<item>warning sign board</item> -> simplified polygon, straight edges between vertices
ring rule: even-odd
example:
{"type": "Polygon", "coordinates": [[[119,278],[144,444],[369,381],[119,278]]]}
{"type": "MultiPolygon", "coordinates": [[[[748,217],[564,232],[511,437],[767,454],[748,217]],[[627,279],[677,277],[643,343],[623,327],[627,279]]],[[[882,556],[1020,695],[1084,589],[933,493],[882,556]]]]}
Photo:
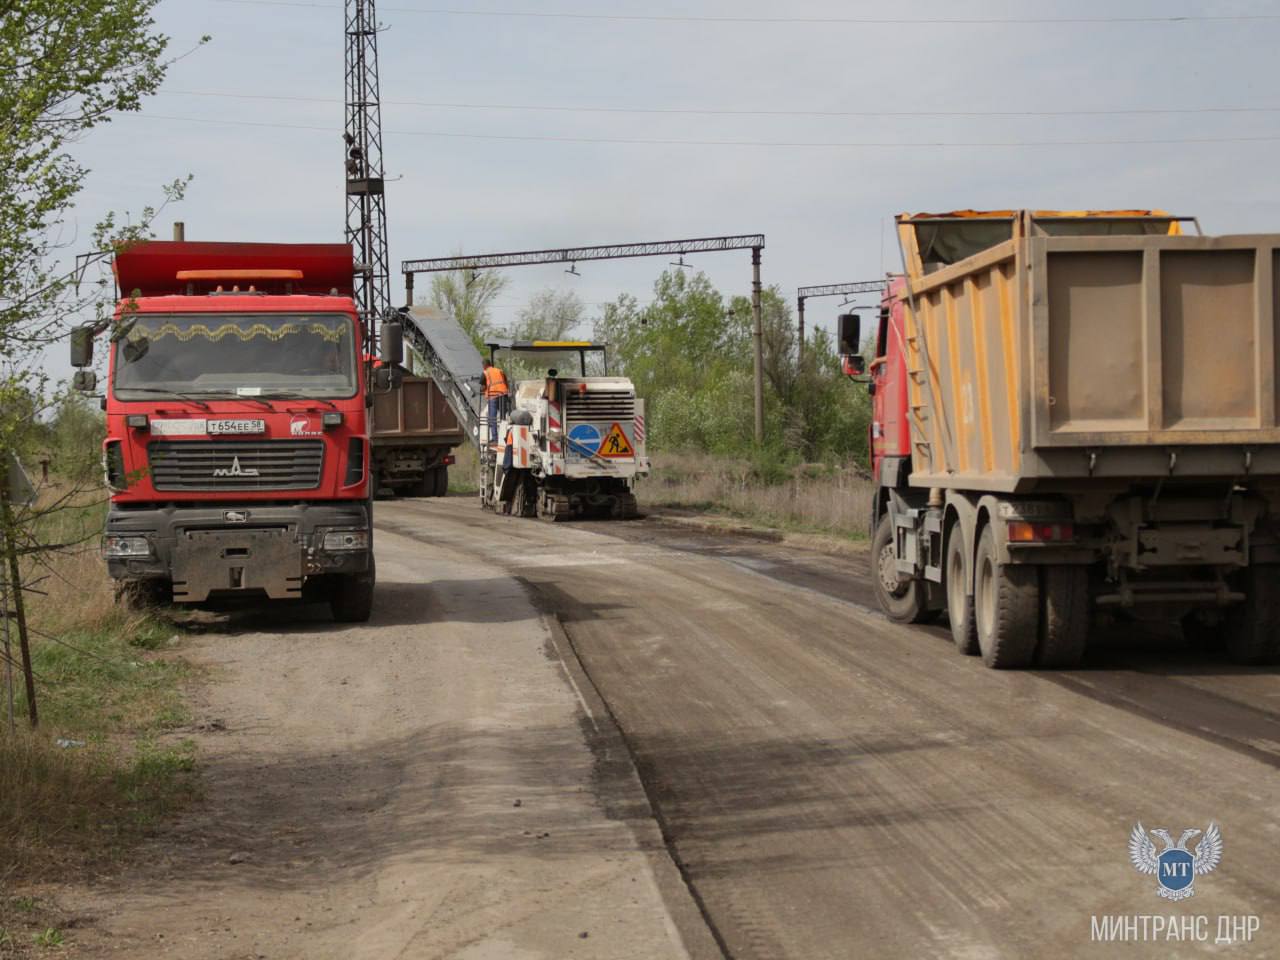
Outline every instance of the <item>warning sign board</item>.
{"type": "Polygon", "coordinates": [[[634,450],[619,423],[615,422],[602,442],[597,452],[598,456],[609,458],[634,458],[634,450]]]}

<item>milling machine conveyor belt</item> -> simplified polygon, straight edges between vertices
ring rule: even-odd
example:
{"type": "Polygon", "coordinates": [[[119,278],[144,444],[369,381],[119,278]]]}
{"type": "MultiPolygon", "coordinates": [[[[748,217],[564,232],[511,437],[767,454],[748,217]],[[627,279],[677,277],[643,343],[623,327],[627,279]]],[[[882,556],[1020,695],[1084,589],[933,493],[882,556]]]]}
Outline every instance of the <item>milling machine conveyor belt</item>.
{"type": "Polygon", "coordinates": [[[415,306],[398,310],[398,318],[402,324],[405,341],[428,363],[430,375],[473,442],[479,443],[483,395],[482,384],[483,380],[482,357],[469,336],[456,321],[433,309],[415,306]]]}

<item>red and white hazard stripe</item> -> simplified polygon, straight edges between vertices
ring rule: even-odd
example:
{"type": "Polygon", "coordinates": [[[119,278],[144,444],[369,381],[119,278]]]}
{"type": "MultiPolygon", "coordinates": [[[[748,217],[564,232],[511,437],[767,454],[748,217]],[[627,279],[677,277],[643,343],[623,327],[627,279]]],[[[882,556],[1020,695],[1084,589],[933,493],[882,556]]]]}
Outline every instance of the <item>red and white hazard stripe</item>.
{"type": "Polygon", "coordinates": [[[645,438],[645,421],[643,416],[637,415],[634,420],[634,434],[636,442],[643,443],[645,438]]]}

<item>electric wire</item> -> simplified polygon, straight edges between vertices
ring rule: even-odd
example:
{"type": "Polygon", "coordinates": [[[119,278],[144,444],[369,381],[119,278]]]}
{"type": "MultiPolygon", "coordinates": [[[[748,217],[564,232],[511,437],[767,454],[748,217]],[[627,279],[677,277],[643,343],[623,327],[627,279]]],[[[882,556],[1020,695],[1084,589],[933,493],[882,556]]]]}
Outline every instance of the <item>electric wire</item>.
{"type": "MultiPolygon", "coordinates": [[[[472,133],[452,131],[384,129],[384,135],[489,141],[569,143],[574,144],[686,146],[765,148],[897,149],[958,148],[1018,148],[1084,146],[1118,146],[1268,143],[1280,141],[1280,135],[1208,137],[1092,138],[1043,140],[937,141],[821,141],[729,140],[664,138],[566,136],[472,133]]],[[[301,124],[141,113],[136,115],[142,119],[324,132],[333,133],[333,127],[301,124]]]]}
{"type": "MultiPolygon", "coordinates": [[[[795,25],[877,25],[900,26],[936,25],[942,26],[1148,24],[1211,22],[1238,23],[1271,22],[1280,20],[1280,14],[1211,14],[1122,16],[1022,17],[822,17],[732,16],[593,13],[574,11],[477,10],[441,7],[418,7],[385,5],[380,9],[385,12],[480,18],[527,18],[534,19],[625,22],[795,25]]],[[[302,0],[216,0],[220,3],[337,10],[340,5],[302,0]]]]}
{"type": "MultiPolygon", "coordinates": [[[[499,111],[712,116],[787,116],[824,118],[845,117],[868,118],[979,118],[986,119],[1085,116],[1114,116],[1212,114],[1260,114],[1280,112],[1280,106],[1219,106],[1172,108],[1137,108],[985,111],[979,110],[948,111],[942,110],[917,111],[899,110],[880,111],[856,110],[678,108],[481,103],[382,98],[382,105],[409,106],[428,108],[499,111]]],[[[217,98],[305,103],[335,104],[344,102],[341,98],[194,90],[159,90],[157,94],[217,98]]]]}

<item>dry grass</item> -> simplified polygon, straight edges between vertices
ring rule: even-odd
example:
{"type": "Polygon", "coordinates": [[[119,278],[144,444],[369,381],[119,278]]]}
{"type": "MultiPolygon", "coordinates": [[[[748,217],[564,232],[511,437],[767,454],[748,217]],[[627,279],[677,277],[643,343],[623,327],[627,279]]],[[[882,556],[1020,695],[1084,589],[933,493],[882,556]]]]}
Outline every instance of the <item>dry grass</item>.
{"type": "Polygon", "coordinates": [[[860,470],[811,463],[786,470],[772,463],[754,464],[750,461],[697,453],[662,453],[652,455],[652,475],[641,483],[638,493],[642,506],[682,508],[727,515],[777,529],[815,533],[857,539],[866,539],[872,484],[860,470]]]}
{"type": "MultiPolygon", "coordinates": [[[[84,546],[52,557],[33,568],[29,581],[41,592],[29,594],[28,609],[41,724],[34,732],[25,725],[26,703],[20,675],[15,671],[17,733],[10,733],[3,670],[0,674],[0,895],[13,883],[82,867],[120,847],[122,841],[148,827],[192,792],[192,745],[174,741],[170,732],[188,720],[181,688],[189,668],[169,650],[178,641],[176,627],[161,615],[129,612],[118,607],[94,540],[84,546]]],[[[52,522],[77,530],[91,529],[103,513],[100,503],[52,522]]]]}

